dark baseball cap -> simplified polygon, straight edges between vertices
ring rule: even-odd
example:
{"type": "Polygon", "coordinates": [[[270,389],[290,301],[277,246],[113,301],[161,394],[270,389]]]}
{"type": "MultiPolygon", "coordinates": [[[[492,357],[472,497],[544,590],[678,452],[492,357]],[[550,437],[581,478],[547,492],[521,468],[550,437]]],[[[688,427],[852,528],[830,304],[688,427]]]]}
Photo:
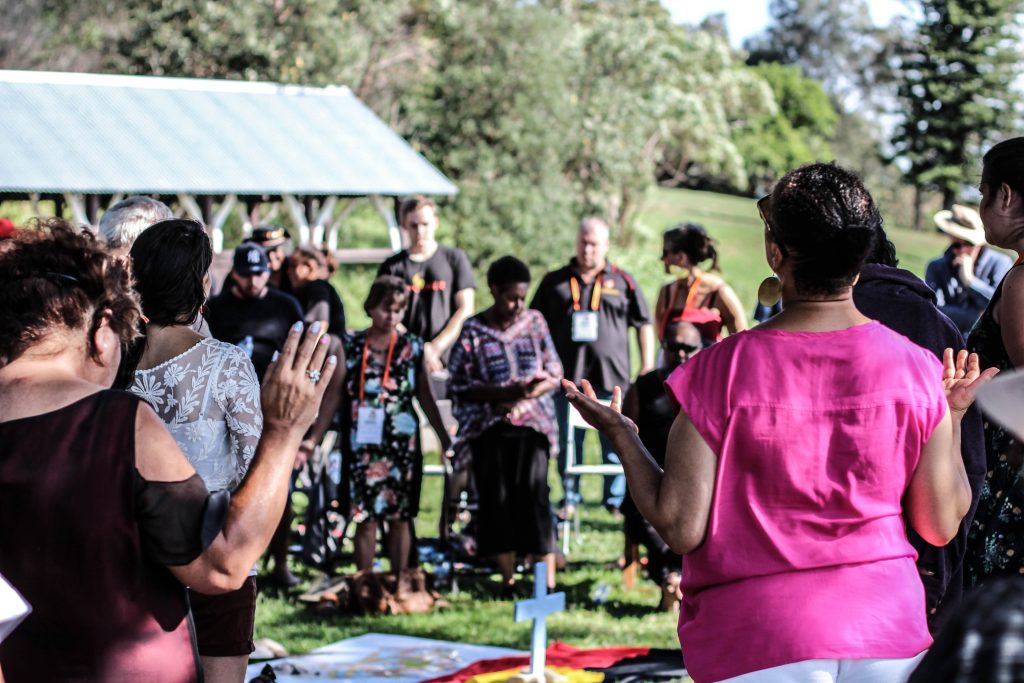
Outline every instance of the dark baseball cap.
{"type": "Polygon", "coordinates": [[[269,265],[265,251],[260,245],[252,243],[243,243],[237,247],[234,253],[233,266],[233,270],[241,275],[253,275],[265,273],[270,271],[269,265]]]}
{"type": "Polygon", "coordinates": [[[283,227],[270,225],[255,227],[249,240],[267,248],[273,248],[281,245],[290,238],[289,233],[283,227]]]}

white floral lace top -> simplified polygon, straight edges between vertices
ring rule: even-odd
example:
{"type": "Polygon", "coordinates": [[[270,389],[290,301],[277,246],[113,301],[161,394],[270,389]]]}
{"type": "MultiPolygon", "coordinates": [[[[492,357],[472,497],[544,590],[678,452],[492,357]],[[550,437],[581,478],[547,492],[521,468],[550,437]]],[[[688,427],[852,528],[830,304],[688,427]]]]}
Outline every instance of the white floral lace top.
{"type": "Polygon", "coordinates": [[[185,352],[151,369],[136,371],[131,391],[148,402],[166,423],[182,451],[211,491],[223,489],[234,490],[241,482],[252,459],[262,431],[263,422],[260,401],[260,386],[252,363],[240,348],[207,337],[185,352]]]}

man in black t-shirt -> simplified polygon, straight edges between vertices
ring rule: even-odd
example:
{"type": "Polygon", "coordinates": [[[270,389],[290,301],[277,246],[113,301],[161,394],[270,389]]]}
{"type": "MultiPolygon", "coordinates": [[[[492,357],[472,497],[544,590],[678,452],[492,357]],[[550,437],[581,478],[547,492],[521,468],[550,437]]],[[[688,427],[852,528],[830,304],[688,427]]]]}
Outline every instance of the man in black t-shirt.
{"type": "Polygon", "coordinates": [[[401,278],[408,284],[410,294],[403,323],[404,327],[424,340],[424,362],[428,371],[434,373],[441,371],[450,349],[460,334],[464,321],[473,314],[475,280],[471,265],[465,253],[459,249],[438,244],[435,237],[438,221],[435,201],[418,195],[402,201],[399,212],[400,224],[409,242],[409,247],[385,260],[379,269],[378,275],[393,275],[401,278]]]}
{"type": "Polygon", "coordinates": [[[302,320],[302,311],[296,298],[267,286],[271,270],[262,247],[252,243],[244,243],[236,249],[229,283],[226,289],[208,302],[208,320],[212,336],[216,339],[237,345],[247,337],[253,338],[252,360],[261,382],[274,352],[281,349],[292,325],[302,320]]]}
{"type": "MultiPolygon", "coordinates": [[[[655,360],[655,338],[646,301],[632,276],[608,262],[609,230],[606,222],[594,216],[582,220],[578,231],[576,255],[566,266],[545,275],[535,292],[531,307],[541,312],[548,324],[556,350],[562,362],[566,378],[578,383],[583,379],[589,380],[600,398],[609,399],[615,385],[625,390],[630,386],[630,363],[629,330],[636,329],[641,356],[641,374],[652,371],[655,360]]],[[[568,406],[563,394],[555,395],[561,440],[559,471],[570,490],[565,492],[567,506],[579,503],[578,477],[565,481],[568,406]]],[[[619,509],[625,489],[624,477],[604,478],[604,504],[610,509],[619,509]]],[[[601,437],[602,451],[606,462],[618,462],[609,442],[601,437]]],[[[574,443],[578,462],[582,454],[583,430],[576,430],[574,443]]]]}

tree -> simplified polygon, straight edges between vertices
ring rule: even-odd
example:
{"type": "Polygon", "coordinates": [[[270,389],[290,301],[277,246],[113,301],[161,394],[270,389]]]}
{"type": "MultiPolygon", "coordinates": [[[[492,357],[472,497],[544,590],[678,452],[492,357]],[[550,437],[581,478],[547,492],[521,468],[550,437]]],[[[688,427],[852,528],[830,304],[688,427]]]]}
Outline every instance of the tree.
{"type": "Polygon", "coordinates": [[[769,7],[771,21],[765,32],[746,41],[744,47],[749,52],[748,63],[753,64],[768,62],[796,65],[809,77],[822,82],[829,93],[839,101],[856,100],[859,106],[872,99],[874,91],[891,80],[889,62],[891,30],[874,26],[871,20],[867,0],[771,0],[769,7]]]}
{"type": "Polygon", "coordinates": [[[573,108],[571,78],[577,67],[572,23],[543,5],[465,0],[432,14],[429,33],[436,46],[436,67],[408,98],[409,137],[427,158],[453,179],[460,191],[446,211],[457,242],[480,266],[501,255],[514,252],[532,264],[547,266],[571,252],[575,225],[579,218],[573,187],[562,168],[576,146],[577,130],[572,119],[573,108]]]}
{"type": "Polygon", "coordinates": [[[821,84],[803,75],[798,67],[769,63],[754,66],[754,71],[769,83],[778,107],[776,113],[752,119],[737,135],[737,146],[744,159],[751,187],[758,192],[764,191],[777,179],[790,170],[802,164],[832,158],[831,140],[840,117],[821,84]]]}
{"type": "MultiPolygon", "coordinates": [[[[1017,16],[1022,4],[1020,0],[921,0],[922,17],[915,34],[900,53],[898,96],[901,104],[901,120],[892,138],[895,155],[907,164],[906,180],[918,191],[918,208],[922,189],[942,192],[944,207],[949,208],[970,176],[969,163],[988,142],[1003,135],[1013,123],[1015,96],[1010,86],[1018,71],[1017,16]]],[[[915,223],[920,228],[921,218],[919,207],[915,214],[915,223]]]]}

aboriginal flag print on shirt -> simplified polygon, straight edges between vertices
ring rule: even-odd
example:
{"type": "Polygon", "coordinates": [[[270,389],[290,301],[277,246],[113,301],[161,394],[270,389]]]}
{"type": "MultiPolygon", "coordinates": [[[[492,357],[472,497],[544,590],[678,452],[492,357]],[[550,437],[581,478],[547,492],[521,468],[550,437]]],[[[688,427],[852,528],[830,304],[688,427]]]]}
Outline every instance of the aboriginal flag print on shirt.
{"type": "Polygon", "coordinates": [[[408,250],[404,250],[388,258],[381,266],[377,275],[392,275],[402,278],[409,286],[409,298],[403,324],[408,331],[427,341],[433,340],[451,318],[456,308],[454,298],[457,291],[475,288],[475,279],[468,257],[461,249],[439,245],[437,251],[429,258],[423,261],[415,261],[410,258],[408,250]]]}

